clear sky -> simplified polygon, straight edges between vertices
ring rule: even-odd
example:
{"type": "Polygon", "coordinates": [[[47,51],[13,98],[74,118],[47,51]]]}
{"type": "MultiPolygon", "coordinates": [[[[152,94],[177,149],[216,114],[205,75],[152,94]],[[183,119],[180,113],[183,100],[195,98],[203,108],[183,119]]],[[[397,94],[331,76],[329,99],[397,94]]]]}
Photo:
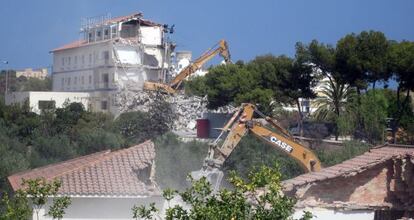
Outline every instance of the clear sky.
{"type": "MultiPolygon", "coordinates": [[[[269,53],[277,55],[286,54],[290,56],[294,55],[294,45],[297,41],[308,42],[314,39],[327,43],[333,44],[341,37],[348,33],[372,29],[384,32],[388,38],[398,40],[414,40],[414,0],[286,0],[282,1],[276,0],[207,0],[201,1],[193,0],[39,0],[2,0],[0,8],[0,59],[9,60],[9,68],[17,68],[51,66],[52,58],[49,50],[78,39],[81,18],[109,13],[113,16],[120,16],[139,11],[144,13],[144,17],[160,23],[175,24],[176,30],[172,37],[177,44],[177,50],[191,50],[197,56],[220,39],[225,38],[229,43],[233,60],[249,60],[258,55],[269,53]]],[[[0,70],[5,67],[0,63],[0,70]]]]}

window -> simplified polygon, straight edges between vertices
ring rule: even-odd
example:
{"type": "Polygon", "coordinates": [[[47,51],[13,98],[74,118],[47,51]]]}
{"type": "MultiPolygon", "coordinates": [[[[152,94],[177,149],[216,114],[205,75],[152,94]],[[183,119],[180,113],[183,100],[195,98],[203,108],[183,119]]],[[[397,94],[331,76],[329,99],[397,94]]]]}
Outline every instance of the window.
{"type": "Polygon", "coordinates": [[[92,62],[92,54],[89,54],[89,64],[93,63],[92,62]]]}
{"type": "Polygon", "coordinates": [[[101,110],[107,110],[108,108],[108,102],[106,101],[101,101],[101,110]]]}
{"type": "Polygon", "coordinates": [[[101,77],[102,79],[104,88],[108,88],[109,86],[109,75],[110,74],[106,73],[101,75],[103,76],[101,77]]]}
{"type": "Polygon", "coordinates": [[[62,62],[62,66],[66,65],[65,64],[65,60],[63,56],[61,60],[62,62]]]}
{"type": "Polygon", "coordinates": [[[92,84],[92,77],[93,76],[89,75],[89,84],[92,84]]]}
{"type": "Polygon", "coordinates": [[[82,65],[85,64],[85,56],[83,55],[82,54],[81,59],[82,65]]]}
{"type": "Polygon", "coordinates": [[[84,84],[84,76],[81,76],[81,84],[84,84]]]}
{"type": "Polygon", "coordinates": [[[71,80],[70,76],[67,80],[67,85],[70,85],[71,81],[71,80]]]}
{"type": "Polygon", "coordinates": [[[104,39],[109,39],[110,35],[109,37],[109,30],[107,27],[104,31],[104,39]]]}
{"type": "Polygon", "coordinates": [[[62,78],[61,81],[61,86],[64,87],[64,78],[62,78]]]}
{"type": "Polygon", "coordinates": [[[94,37],[94,33],[93,32],[89,32],[88,37],[88,42],[94,42],[95,41],[94,37]]]}
{"type": "Polygon", "coordinates": [[[109,62],[109,58],[110,54],[109,56],[109,51],[104,51],[103,54],[103,56],[105,64],[108,64],[109,62]]]}
{"type": "Polygon", "coordinates": [[[68,57],[68,65],[71,65],[71,57],[68,57]]]}
{"type": "Polygon", "coordinates": [[[113,26],[111,29],[112,35],[111,33],[111,38],[113,38],[117,37],[117,26],[113,26]]]}
{"type": "Polygon", "coordinates": [[[40,110],[53,109],[55,108],[55,102],[54,100],[50,100],[46,101],[39,100],[38,103],[39,108],[40,110]]]}
{"type": "Polygon", "coordinates": [[[77,61],[78,57],[76,55],[74,58],[74,65],[77,65],[77,61]]]}
{"type": "Polygon", "coordinates": [[[74,78],[74,85],[78,84],[77,83],[77,79],[79,78],[75,77],[74,78]]]}

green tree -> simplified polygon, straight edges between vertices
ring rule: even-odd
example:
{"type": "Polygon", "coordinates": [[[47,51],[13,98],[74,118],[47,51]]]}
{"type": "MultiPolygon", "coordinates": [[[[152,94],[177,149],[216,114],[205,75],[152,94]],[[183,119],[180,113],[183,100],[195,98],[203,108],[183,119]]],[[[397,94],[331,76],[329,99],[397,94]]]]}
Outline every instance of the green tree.
{"type": "Polygon", "coordinates": [[[362,90],[367,88],[367,78],[361,66],[358,53],[358,42],[359,44],[358,38],[356,34],[352,33],[347,35],[342,38],[337,42],[335,59],[336,61],[336,69],[341,75],[345,82],[351,86],[356,88],[358,96],[360,95],[362,90]]]}
{"type": "Polygon", "coordinates": [[[77,131],[78,135],[76,140],[77,145],[77,150],[78,154],[83,155],[109,149],[118,149],[125,146],[125,142],[121,135],[105,130],[101,128],[84,128],[77,131]]]}
{"type": "MultiPolygon", "coordinates": [[[[166,219],[262,219],[291,219],[291,215],[293,214],[295,201],[281,193],[282,186],[280,182],[281,176],[277,167],[271,168],[263,166],[251,172],[247,181],[233,173],[229,180],[234,185],[234,189],[222,189],[216,193],[212,193],[211,185],[204,176],[198,180],[190,179],[192,186],[179,194],[183,201],[191,207],[186,209],[179,205],[173,207],[169,207],[166,211],[166,219]],[[259,197],[258,191],[264,192],[259,197]]],[[[165,193],[167,200],[171,200],[176,190],[169,190],[169,193],[165,193]]],[[[305,213],[303,220],[312,218],[311,213],[305,213]]],[[[146,217],[148,213],[144,212],[142,217],[146,217]]]]}
{"type": "Polygon", "coordinates": [[[337,124],[340,117],[346,110],[347,102],[352,96],[354,91],[347,85],[341,83],[337,81],[334,77],[333,80],[325,81],[320,92],[320,96],[316,98],[315,102],[317,109],[313,115],[317,118],[315,119],[333,122],[336,124],[335,134],[335,138],[337,141],[339,134],[338,126],[337,124]]]}
{"type": "Polygon", "coordinates": [[[393,137],[395,143],[396,141],[395,134],[402,119],[404,114],[404,109],[409,108],[410,96],[410,91],[414,91],[414,42],[404,41],[398,43],[394,42],[391,44],[391,48],[388,55],[389,65],[392,71],[395,75],[398,83],[397,94],[397,104],[396,102],[397,109],[392,116],[395,120],[395,122],[393,125],[393,137]],[[404,98],[401,98],[401,94],[404,90],[406,94],[404,98]]]}
{"type": "MultiPolygon", "coordinates": [[[[13,197],[8,196],[7,194],[3,194],[0,209],[0,219],[9,220],[9,219],[13,220],[28,219],[30,218],[34,211],[36,214],[37,219],[39,219],[39,212],[45,205],[50,197],[55,197],[62,183],[56,180],[51,182],[47,182],[44,178],[38,178],[36,179],[23,180],[21,189],[15,192],[13,197]]],[[[48,214],[54,218],[61,219],[65,213],[65,209],[70,205],[71,201],[69,197],[63,196],[54,199],[50,207],[48,214]]]]}
{"type": "Polygon", "coordinates": [[[27,197],[27,195],[21,191],[18,192],[14,194],[15,195],[10,197],[8,193],[4,193],[0,196],[2,197],[0,203],[0,220],[15,220],[28,219],[30,218],[32,214],[32,210],[30,207],[27,197]]]}
{"type": "Polygon", "coordinates": [[[358,44],[357,45],[357,54],[359,62],[359,66],[364,74],[368,82],[372,84],[372,88],[375,89],[376,81],[387,81],[391,75],[388,70],[387,55],[389,47],[389,43],[384,33],[378,31],[374,31],[364,31],[357,35],[358,44]]]}
{"type": "Polygon", "coordinates": [[[23,76],[20,76],[16,81],[16,91],[51,91],[52,89],[52,79],[49,77],[44,78],[46,79],[31,78],[27,78],[23,76]]]}
{"type": "Polygon", "coordinates": [[[143,112],[125,112],[127,113],[122,113],[119,117],[115,119],[113,127],[114,131],[119,132],[126,139],[129,144],[135,143],[140,143],[151,138],[152,138],[152,133],[150,128],[151,122],[149,113],[143,112]]]}
{"type": "Polygon", "coordinates": [[[62,219],[65,213],[65,209],[67,209],[71,203],[71,199],[70,198],[65,196],[66,197],[58,197],[53,199],[52,204],[49,208],[47,215],[51,216],[54,219],[62,219]]]}

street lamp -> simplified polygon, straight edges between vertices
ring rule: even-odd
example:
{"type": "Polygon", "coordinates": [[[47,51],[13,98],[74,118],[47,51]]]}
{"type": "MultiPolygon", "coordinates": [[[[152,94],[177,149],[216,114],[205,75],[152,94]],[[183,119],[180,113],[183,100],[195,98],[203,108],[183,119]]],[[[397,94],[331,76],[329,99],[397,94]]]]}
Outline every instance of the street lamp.
{"type": "MultiPolygon", "coordinates": [[[[5,94],[9,93],[8,92],[8,70],[6,67],[5,85],[5,94]]],[[[1,60],[1,64],[2,63],[6,65],[10,62],[3,60],[1,60]]]]}

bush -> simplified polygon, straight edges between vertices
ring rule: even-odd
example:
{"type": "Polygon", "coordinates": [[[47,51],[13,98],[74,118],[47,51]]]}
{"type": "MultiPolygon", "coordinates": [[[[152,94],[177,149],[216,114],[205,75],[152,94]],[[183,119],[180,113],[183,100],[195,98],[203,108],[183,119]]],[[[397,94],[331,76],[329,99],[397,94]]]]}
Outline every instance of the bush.
{"type": "Polygon", "coordinates": [[[366,152],[370,149],[370,145],[368,144],[356,141],[346,141],[345,140],[344,145],[341,149],[337,150],[327,151],[321,150],[317,150],[316,153],[319,158],[324,167],[335,165],[344,161],[360,155],[366,152]]]}
{"type": "Polygon", "coordinates": [[[113,129],[118,132],[124,137],[125,137],[128,143],[140,143],[152,138],[152,133],[150,128],[151,126],[151,122],[149,113],[141,112],[128,112],[126,113],[122,113],[115,121],[113,125],[113,129]]]}
{"type": "Polygon", "coordinates": [[[123,138],[122,139],[121,135],[106,131],[101,128],[93,129],[86,128],[79,131],[79,135],[77,143],[78,145],[78,153],[82,155],[88,154],[104,150],[111,149],[118,149],[125,145],[123,138]]]}

